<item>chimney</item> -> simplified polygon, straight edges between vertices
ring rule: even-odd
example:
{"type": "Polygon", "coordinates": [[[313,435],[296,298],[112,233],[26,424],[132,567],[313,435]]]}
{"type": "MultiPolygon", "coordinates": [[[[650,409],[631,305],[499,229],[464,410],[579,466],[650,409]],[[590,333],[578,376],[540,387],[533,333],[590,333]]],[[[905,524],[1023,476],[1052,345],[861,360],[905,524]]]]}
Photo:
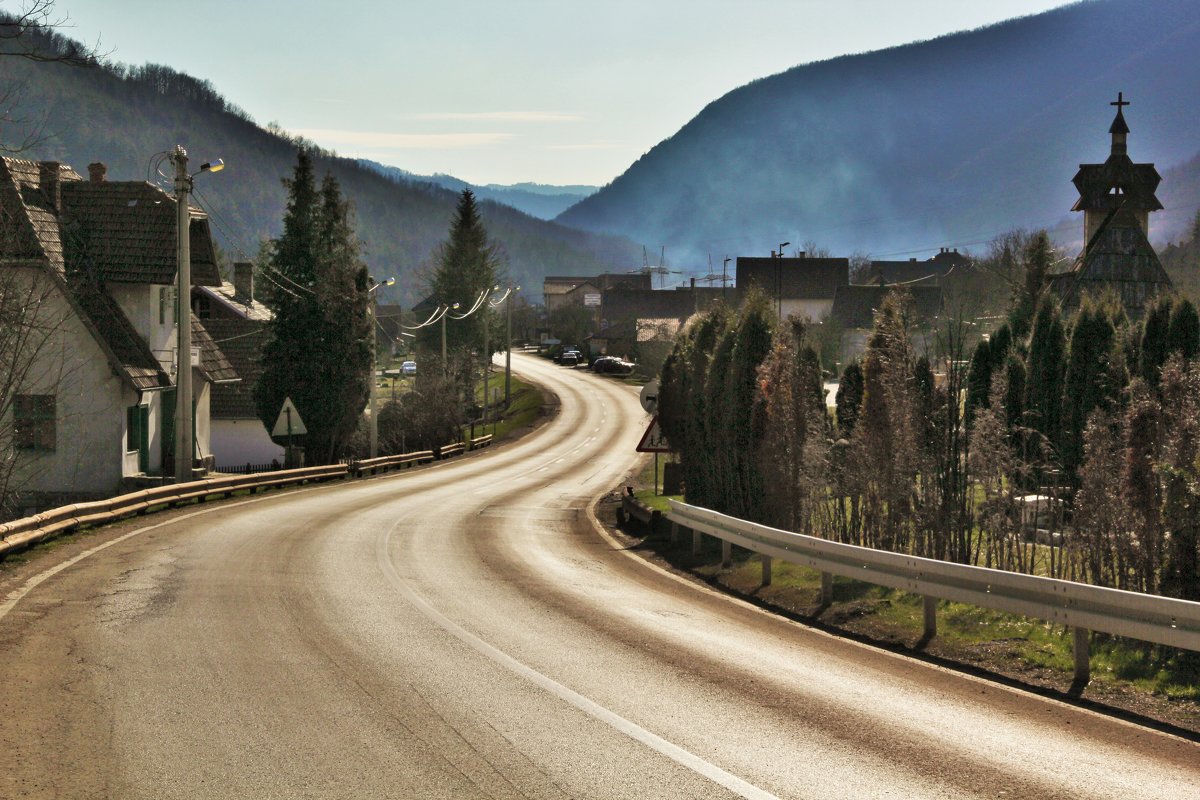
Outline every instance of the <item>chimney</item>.
{"type": "Polygon", "coordinates": [[[910,257],[909,261],[914,263],[917,261],[916,257],[910,257]]]}
{"type": "Polygon", "coordinates": [[[61,196],[60,163],[56,161],[44,161],[39,163],[39,177],[41,189],[47,201],[56,212],[61,210],[61,196]]]}
{"type": "Polygon", "coordinates": [[[233,281],[236,298],[248,302],[253,300],[253,264],[250,262],[236,262],[233,266],[233,281]]]}
{"type": "Polygon", "coordinates": [[[691,276],[690,281],[690,287],[693,292],[695,290],[696,282],[696,278],[691,276]]]}
{"type": "Polygon", "coordinates": [[[88,165],[89,179],[91,183],[101,183],[106,181],[107,166],[101,162],[94,162],[88,165]]]}

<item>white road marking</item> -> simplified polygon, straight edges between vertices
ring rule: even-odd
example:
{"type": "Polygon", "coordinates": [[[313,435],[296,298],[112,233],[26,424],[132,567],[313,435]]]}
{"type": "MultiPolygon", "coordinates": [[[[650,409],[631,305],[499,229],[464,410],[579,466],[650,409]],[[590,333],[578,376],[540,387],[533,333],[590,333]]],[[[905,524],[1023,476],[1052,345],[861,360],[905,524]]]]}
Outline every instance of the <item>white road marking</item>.
{"type": "Polygon", "coordinates": [[[377,561],[384,574],[414,606],[444,630],[492,661],[547,691],[584,713],[641,743],[681,765],[748,800],[781,800],[778,797],[670,742],[526,665],[450,620],[415,591],[397,572],[389,556],[391,536],[400,523],[396,523],[377,542],[377,561]]]}

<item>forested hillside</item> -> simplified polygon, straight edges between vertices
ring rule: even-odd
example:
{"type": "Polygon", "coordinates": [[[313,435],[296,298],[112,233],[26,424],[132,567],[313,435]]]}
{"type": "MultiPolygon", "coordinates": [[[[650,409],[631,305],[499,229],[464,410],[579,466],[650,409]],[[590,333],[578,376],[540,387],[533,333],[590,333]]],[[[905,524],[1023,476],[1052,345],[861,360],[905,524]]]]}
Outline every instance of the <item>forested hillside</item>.
{"type": "MultiPolygon", "coordinates": [[[[840,253],[866,252],[881,256],[982,242],[1011,227],[1052,227],[1069,219],[1059,238],[1066,245],[1083,227],[1068,211],[1077,197],[1070,180],[1081,162],[1101,161],[1108,155],[1112,102],[1120,90],[1133,104],[1124,112],[1132,130],[1129,153],[1136,161],[1152,161],[1165,173],[1200,152],[1200,5],[1192,0],[1098,0],[922,43],[801,66],[744,86],[711,103],[673,137],[656,146],[611,184],[561,215],[558,220],[591,230],[617,232],[703,259],[706,253],[765,254],[781,241],[813,240],[840,253]]],[[[1167,181],[1160,192],[1169,208],[1154,216],[1155,240],[1177,237],[1195,212],[1195,195],[1180,194],[1167,181]]],[[[797,62],[803,59],[803,37],[797,37],[797,62]]]]}
{"type": "MultiPolygon", "coordinates": [[[[197,198],[215,217],[214,231],[229,259],[256,256],[260,240],[278,234],[286,194],[280,182],[295,164],[296,146],[282,131],[262,129],[243,112],[227,104],[210,84],[161,66],[80,68],[18,59],[0,59],[0,83],[20,90],[10,121],[0,126],[0,142],[11,148],[21,143],[32,128],[40,131],[41,141],[19,155],[24,158],[61,160],[86,175],[89,162],[105,162],[110,180],[151,179],[169,185],[147,171],[152,155],[182,143],[195,163],[223,157],[227,168],[219,174],[201,176],[196,180],[197,198]]],[[[324,153],[315,158],[318,175],[331,170],[356,209],[364,256],[375,275],[398,277],[386,300],[410,303],[423,294],[419,273],[434,249],[446,236],[458,193],[435,185],[395,182],[350,160],[324,153]]],[[[602,270],[627,269],[640,261],[640,249],[618,237],[591,234],[534,218],[504,205],[481,203],[482,217],[505,257],[509,277],[526,287],[539,287],[544,274],[594,274],[602,270]]]]}

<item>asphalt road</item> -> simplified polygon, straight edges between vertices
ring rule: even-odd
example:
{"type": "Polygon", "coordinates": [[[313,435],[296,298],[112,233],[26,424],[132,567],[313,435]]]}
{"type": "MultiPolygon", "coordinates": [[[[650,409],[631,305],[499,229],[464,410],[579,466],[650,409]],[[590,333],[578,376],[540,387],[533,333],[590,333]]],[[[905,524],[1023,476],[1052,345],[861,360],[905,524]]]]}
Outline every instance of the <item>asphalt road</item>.
{"type": "Polygon", "coordinates": [[[518,369],[558,393],[560,416],[517,444],[399,476],[227,503],[60,547],[6,578],[0,605],[0,797],[79,798],[704,798],[733,797],[862,798],[1200,798],[1200,745],[822,634],[758,611],[650,568],[597,533],[589,518],[588,503],[628,473],[645,419],[632,388],[522,356],[518,369]]]}

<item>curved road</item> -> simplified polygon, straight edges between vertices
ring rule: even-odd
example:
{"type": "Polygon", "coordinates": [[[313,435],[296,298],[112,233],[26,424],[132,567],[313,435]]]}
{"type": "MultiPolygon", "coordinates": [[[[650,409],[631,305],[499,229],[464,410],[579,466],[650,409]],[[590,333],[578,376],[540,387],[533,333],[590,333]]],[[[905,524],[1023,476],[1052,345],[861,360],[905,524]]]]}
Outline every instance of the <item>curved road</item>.
{"type": "Polygon", "coordinates": [[[595,532],[588,503],[630,471],[644,418],[631,388],[529,358],[517,358],[519,371],[559,393],[562,414],[523,441],[476,456],[397,476],[226,503],[51,551],[5,585],[0,611],[0,797],[227,798],[718,798],[723,797],[1200,798],[1200,745],[818,633],[685,583],[638,561],[595,532]]]}

